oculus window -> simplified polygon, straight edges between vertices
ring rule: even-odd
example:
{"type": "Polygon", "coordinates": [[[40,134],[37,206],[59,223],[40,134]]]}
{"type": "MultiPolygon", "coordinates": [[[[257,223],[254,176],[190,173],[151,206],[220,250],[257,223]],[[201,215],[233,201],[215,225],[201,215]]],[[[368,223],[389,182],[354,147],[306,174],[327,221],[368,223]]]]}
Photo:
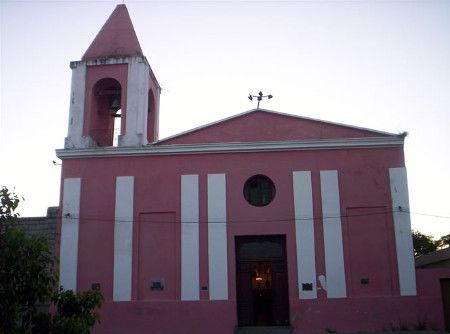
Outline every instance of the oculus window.
{"type": "Polygon", "coordinates": [[[247,180],[244,186],[244,197],[248,203],[254,206],[259,207],[265,206],[269,204],[273,200],[275,196],[275,188],[274,184],[271,179],[266,176],[262,175],[255,175],[247,180]]]}

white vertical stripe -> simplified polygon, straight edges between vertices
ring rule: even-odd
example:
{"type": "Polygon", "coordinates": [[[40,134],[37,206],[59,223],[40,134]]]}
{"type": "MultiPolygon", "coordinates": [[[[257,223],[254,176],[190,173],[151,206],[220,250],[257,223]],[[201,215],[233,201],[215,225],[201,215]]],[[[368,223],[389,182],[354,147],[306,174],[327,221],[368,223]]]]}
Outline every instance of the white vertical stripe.
{"type": "Polygon", "coordinates": [[[68,136],[65,143],[65,148],[85,148],[85,139],[83,136],[83,131],[85,112],[84,108],[85,106],[86,80],[86,62],[77,62],[71,66],[72,72],[71,93],[70,102],[69,119],[68,136]]]}
{"type": "Polygon", "coordinates": [[[413,252],[413,247],[409,209],[409,203],[407,177],[406,168],[390,168],[389,171],[394,224],[397,256],[398,269],[400,288],[400,294],[403,296],[416,295],[416,287],[415,268],[413,252]]]}
{"type": "Polygon", "coordinates": [[[295,220],[296,239],[297,255],[297,261],[299,296],[300,299],[313,299],[317,298],[316,279],[315,254],[314,232],[313,205],[311,179],[311,171],[298,171],[293,173],[293,184],[294,198],[295,220]],[[303,284],[312,284],[312,291],[303,291],[303,284]]]}
{"type": "Polygon", "coordinates": [[[324,237],[325,257],[327,296],[329,298],[341,298],[346,297],[346,288],[342,233],[341,222],[339,190],[338,179],[338,175],[336,170],[330,171],[320,171],[322,201],[323,221],[324,237]]]}
{"type": "Polygon", "coordinates": [[[124,176],[116,178],[116,184],[115,220],[114,241],[114,268],[113,301],[131,301],[132,273],[132,250],[133,228],[133,214],[134,192],[134,176],[124,176]]]}
{"type": "Polygon", "coordinates": [[[227,250],[226,204],[226,183],[225,174],[208,174],[208,247],[209,269],[209,294],[210,300],[228,300],[228,285],[227,250]]]}
{"type": "Polygon", "coordinates": [[[63,202],[62,222],[61,231],[60,260],[60,279],[59,284],[68,290],[76,291],[77,285],[78,244],[79,236],[79,218],[80,206],[81,184],[81,178],[70,178],[64,179],[63,202]]]}
{"type": "Polygon", "coordinates": [[[199,182],[198,175],[182,175],[181,178],[181,300],[199,300],[199,182]]]}

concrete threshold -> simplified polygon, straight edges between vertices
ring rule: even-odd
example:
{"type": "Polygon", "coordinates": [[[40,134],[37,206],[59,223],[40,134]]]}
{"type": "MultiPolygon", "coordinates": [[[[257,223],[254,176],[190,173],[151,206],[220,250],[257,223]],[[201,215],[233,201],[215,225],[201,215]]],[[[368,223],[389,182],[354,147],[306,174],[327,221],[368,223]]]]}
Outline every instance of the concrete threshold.
{"type": "Polygon", "coordinates": [[[290,334],[294,333],[293,328],[294,327],[288,326],[247,326],[239,327],[235,326],[234,334],[290,334]]]}

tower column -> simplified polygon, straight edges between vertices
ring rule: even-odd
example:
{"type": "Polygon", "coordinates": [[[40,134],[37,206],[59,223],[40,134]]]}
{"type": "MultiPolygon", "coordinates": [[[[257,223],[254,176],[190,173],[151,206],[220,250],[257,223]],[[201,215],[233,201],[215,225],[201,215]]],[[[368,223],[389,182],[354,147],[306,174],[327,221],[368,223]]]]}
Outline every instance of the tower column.
{"type": "Polygon", "coordinates": [[[71,62],[70,66],[72,70],[72,76],[70,102],[69,119],[68,135],[65,140],[65,149],[88,147],[85,144],[85,138],[83,138],[83,131],[85,99],[86,71],[86,62],[82,61],[77,62],[71,62]]]}
{"type": "Polygon", "coordinates": [[[119,137],[119,146],[138,146],[147,144],[147,127],[148,105],[149,79],[149,74],[150,68],[144,57],[130,57],[128,64],[127,102],[126,113],[126,130],[125,135],[119,137]]]}

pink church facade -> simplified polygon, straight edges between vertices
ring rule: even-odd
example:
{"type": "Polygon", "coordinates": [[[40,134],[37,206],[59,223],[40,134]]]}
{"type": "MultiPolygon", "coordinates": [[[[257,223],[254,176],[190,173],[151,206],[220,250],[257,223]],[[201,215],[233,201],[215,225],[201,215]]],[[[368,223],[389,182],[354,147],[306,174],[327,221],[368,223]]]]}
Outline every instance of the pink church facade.
{"type": "Polygon", "coordinates": [[[447,273],[416,277],[411,239],[407,181],[403,150],[403,136],[257,109],[162,140],[158,140],[159,85],[140,47],[125,5],[119,4],[80,61],[70,63],[73,73],[68,135],[63,148],[56,152],[62,163],[60,239],[57,246],[60,258],[60,285],[80,292],[99,285],[106,301],[101,310],[102,322],[94,331],[100,333],[231,333],[258,327],[289,333],[304,333],[332,331],[346,332],[387,330],[401,322],[417,322],[426,317],[438,328],[443,328],[442,302],[437,289],[421,288],[420,282],[435,286],[447,273]],[[118,117],[121,121],[118,142],[113,140],[118,117]]]}

